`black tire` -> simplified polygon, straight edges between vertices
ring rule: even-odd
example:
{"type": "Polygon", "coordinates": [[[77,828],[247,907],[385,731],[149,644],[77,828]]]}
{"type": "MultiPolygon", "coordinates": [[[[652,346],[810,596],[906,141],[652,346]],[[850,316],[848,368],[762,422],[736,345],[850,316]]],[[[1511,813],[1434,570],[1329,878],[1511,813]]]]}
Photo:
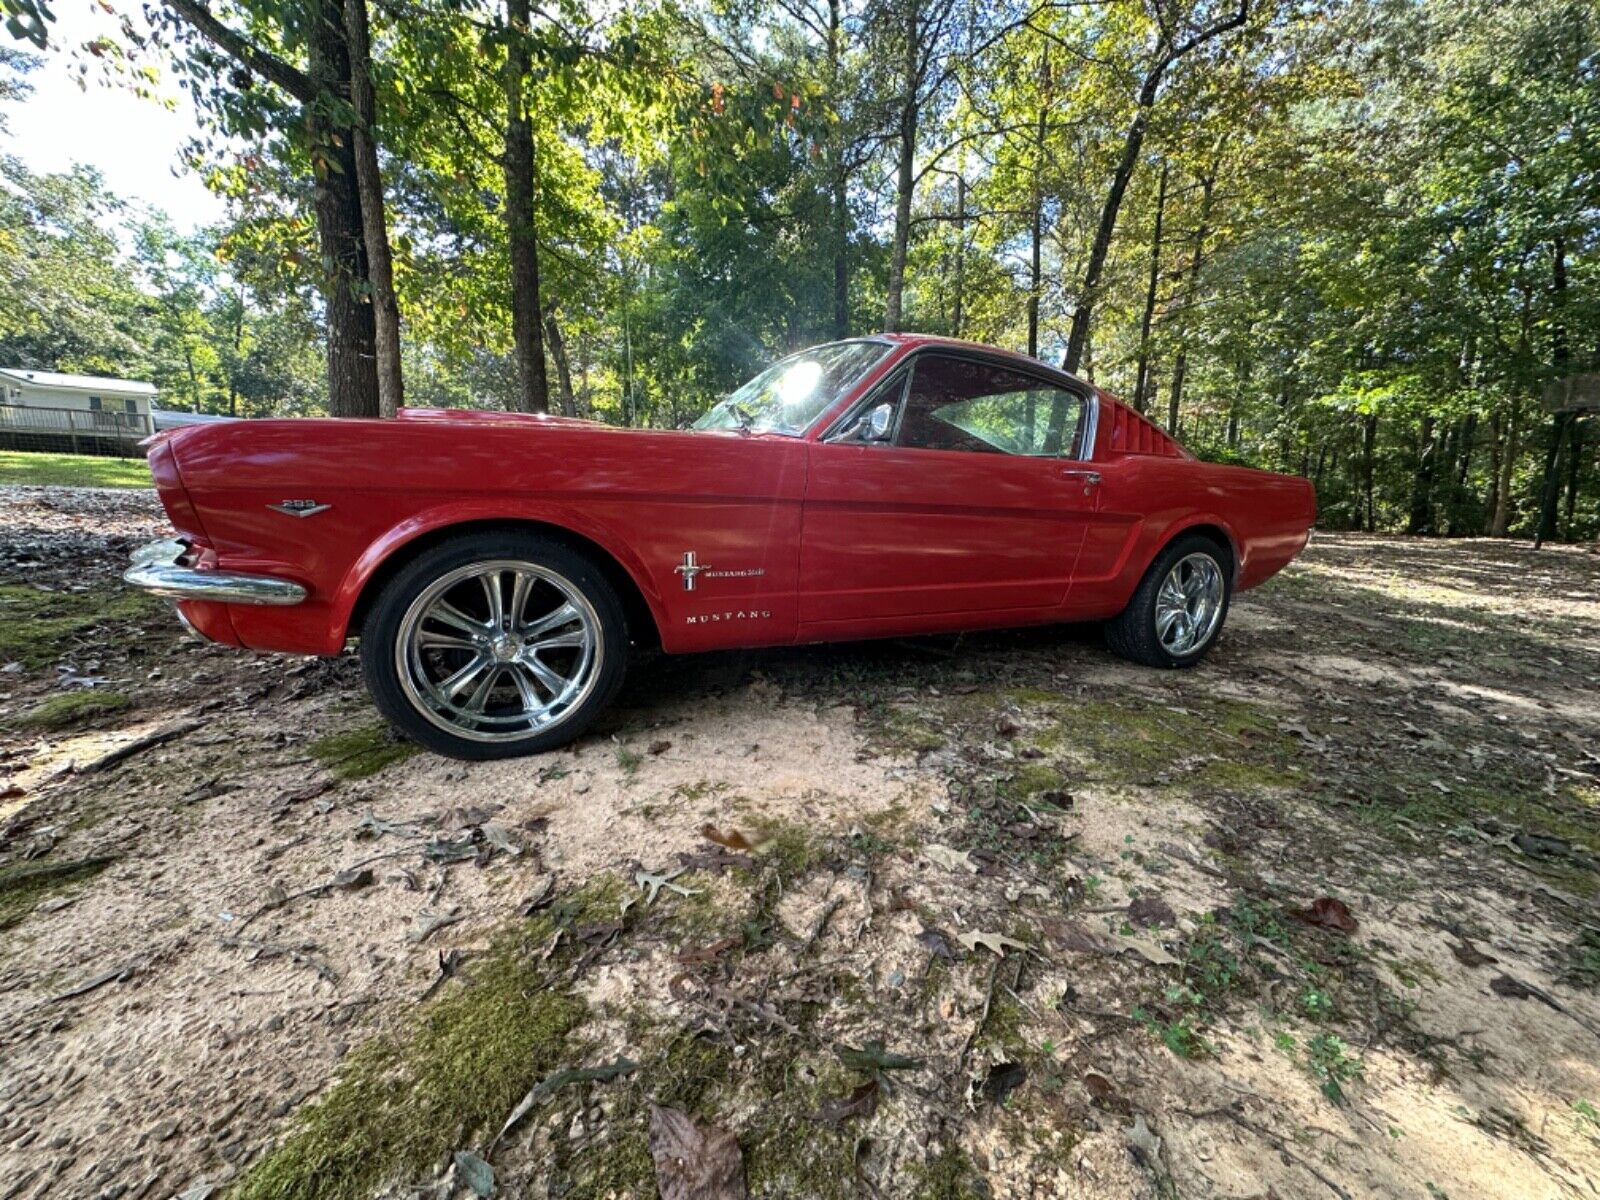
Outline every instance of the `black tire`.
{"type": "MultiPolygon", "coordinates": [[[[384,586],[370,608],[361,633],[360,654],[366,685],[380,711],[404,736],[442,755],[469,760],[487,760],[534,754],[559,747],[577,738],[610,702],[623,681],[628,657],[627,624],[623,605],[602,571],[588,556],[560,542],[537,534],[506,531],[463,535],[431,546],[405,565],[384,586]],[[485,722],[472,727],[427,704],[412,669],[410,632],[421,628],[430,592],[463,572],[454,587],[469,588],[475,580],[486,596],[490,589],[471,573],[474,566],[511,572],[519,565],[531,567],[539,578],[528,586],[530,607],[534,590],[543,586],[558,603],[565,590],[582,613],[573,619],[588,640],[575,657],[589,654],[581,688],[546,724],[516,723],[517,704],[504,705],[505,715],[490,716],[489,696],[502,694],[506,673],[517,673],[485,645],[476,650],[415,650],[418,660],[441,665],[439,672],[451,670],[450,660],[425,656],[452,654],[493,664],[494,675],[484,702],[485,722]],[[485,729],[489,719],[508,723],[485,729]]],[[[483,615],[468,613],[476,620],[489,621],[488,600],[483,601],[483,615]]],[[[497,573],[495,587],[506,597],[497,573]]],[[[437,600],[453,594],[441,590],[437,600]]]]}
{"type": "Polygon", "coordinates": [[[1105,641],[1111,651],[1121,657],[1146,666],[1171,669],[1191,667],[1200,661],[1219,638],[1226,619],[1232,592],[1232,556],[1210,537],[1197,533],[1179,536],[1157,555],[1125,609],[1104,625],[1105,641]],[[1206,555],[1215,565],[1221,577],[1221,604],[1214,623],[1201,642],[1187,653],[1175,654],[1162,642],[1157,629],[1157,596],[1173,567],[1194,555],[1206,555]]]}

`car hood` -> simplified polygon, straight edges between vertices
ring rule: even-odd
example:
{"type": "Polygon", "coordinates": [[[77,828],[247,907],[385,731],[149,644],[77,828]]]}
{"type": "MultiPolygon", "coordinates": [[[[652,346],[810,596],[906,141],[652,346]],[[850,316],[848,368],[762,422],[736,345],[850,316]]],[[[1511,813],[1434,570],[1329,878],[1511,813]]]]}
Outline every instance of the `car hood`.
{"type": "Polygon", "coordinates": [[[547,427],[604,428],[600,422],[545,413],[528,413],[486,410],[442,409],[432,408],[403,408],[397,414],[397,419],[409,422],[420,422],[455,425],[516,424],[547,427]]]}

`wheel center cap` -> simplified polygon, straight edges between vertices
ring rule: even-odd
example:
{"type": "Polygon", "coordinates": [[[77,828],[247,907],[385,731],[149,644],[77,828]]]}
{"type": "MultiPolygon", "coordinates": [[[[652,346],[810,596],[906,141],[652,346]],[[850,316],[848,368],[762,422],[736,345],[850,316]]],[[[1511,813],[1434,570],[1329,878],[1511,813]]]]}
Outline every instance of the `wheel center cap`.
{"type": "Polygon", "coordinates": [[[517,658],[522,649],[521,639],[512,634],[497,636],[491,644],[491,651],[495,661],[499,663],[507,663],[517,658]]]}

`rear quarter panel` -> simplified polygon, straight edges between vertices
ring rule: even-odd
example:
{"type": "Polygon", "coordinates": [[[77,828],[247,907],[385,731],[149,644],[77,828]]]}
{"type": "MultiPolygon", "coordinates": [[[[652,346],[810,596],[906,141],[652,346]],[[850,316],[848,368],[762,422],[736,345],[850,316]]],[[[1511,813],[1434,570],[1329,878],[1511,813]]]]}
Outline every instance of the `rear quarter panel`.
{"type": "Polygon", "coordinates": [[[645,597],[668,651],[785,642],[794,638],[800,507],[804,494],[805,445],[791,439],[619,429],[535,418],[481,422],[411,416],[393,421],[259,421],[181,431],[173,440],[173,453],[199,524],[221,567],[286,576],[309,586],[307,602],[291,608],[227,607],[240,642],[255,649],[336,654],[346,639],[351,611],[367,580],[389,556],[430,531],[472,520],[529,520],[560,526],[599,545],[622,565],[645,597]],[[689,593],[673,570],[690,548],[711,567],[758,568],[760,575],[699,580],[689,593]],[[268,507],[288,499],[311,499],[331,507],[301,519],[268,507]],[[723,621],[721,613],[758,614],[723,621]]]}
{"type": "Polygon", "coordinates": [[[1206,463],[1188,458],[1120,454],[1104,459],[1099,507],[1087,537],[1069,599],[1074,615],[1097,618],[1114,615],[1126,605],[1152,560],[1174,538],[1188,528],[1216,526],[1228,534],[1236,560],[1235,588],[1240,591],[1259,585],[1293,559],[1306,544],[1315,515],[1314,491],[1306,479],[1247,468],[1206,463]]]}

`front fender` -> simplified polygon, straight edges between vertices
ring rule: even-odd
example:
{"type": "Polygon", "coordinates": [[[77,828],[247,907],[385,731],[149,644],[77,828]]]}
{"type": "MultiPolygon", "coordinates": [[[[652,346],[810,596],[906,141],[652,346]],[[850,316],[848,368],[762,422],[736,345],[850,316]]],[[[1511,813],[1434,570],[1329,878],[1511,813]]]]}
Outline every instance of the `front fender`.
{"type": "Polygon", "coordinates": [[[356,631],[350,629],[351,617],[369,584],[382,567],[419,540],[455,527],[492,524],[546,527],[585,540],[610,557],[626,572],[645,600],[659,628],[665,616],[661,596],[629,542],[616,529],[573,506],[554,502],[539,503],[509,514],[503,498],[446,502],[422,511],[393,526],[367,546],[346,573],[329,601],[329,623],[325,636],[326,654],[336,654],[356,631]]]}

